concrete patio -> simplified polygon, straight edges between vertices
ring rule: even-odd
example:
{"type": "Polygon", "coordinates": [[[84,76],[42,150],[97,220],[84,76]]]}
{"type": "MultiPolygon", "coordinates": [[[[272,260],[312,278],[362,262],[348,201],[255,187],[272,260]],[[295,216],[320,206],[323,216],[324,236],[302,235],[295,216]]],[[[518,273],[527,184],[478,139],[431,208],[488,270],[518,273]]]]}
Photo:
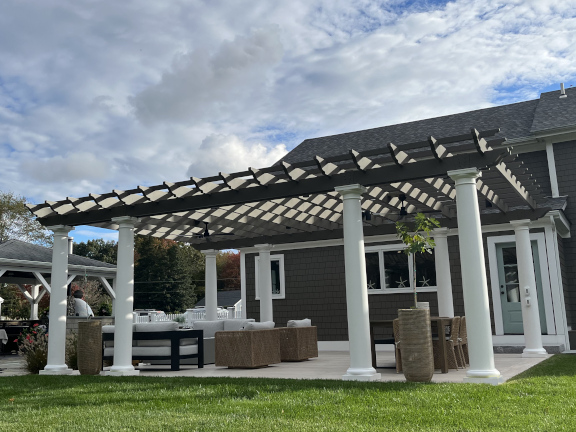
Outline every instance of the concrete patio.
{"type": "MultiPolygon", "coordinates": [[[[232,377],[265,378],[312,379],[328,379],[341,380],[350,364],[349,352],[321,351],[318,358],[302,362],[284,362],[263,368],[253,369],[230,369],[207,364],[202,370],[195,367],[185,366],[179,371],[175,372],[170,371],[168,366],[139,366],[140,376],[182,376],[205,377],[232,377]]],[[[507,380],[546,359],[544,358],[522,358],[522,354],[494,354],[495,365],[506,381],[507,380]]],[[[377,354],[377,372],[382,375],[382,381],[405,381],[404,375],[396,373],[394,365],[394,352],[380,351],[377,354]]],[[[444,374],[437,370],[433,377],[432,382],[463,382],[466,372],[465,368],[444,374]]]]}
{"type": "MultiPolygon", "coordinates": [[[[349,352],[321,351],[318,358],[302,362],[285,362],[267,367],[255,369],[230,369],[207,364],[203,369],[199,369],[194,366],[184,366],[180,371],[174,372],[169,370],[169,365],[161,366],[143,365],[138,367],[141,376],[155,376],[172,377],[176,376],[197,377],[235,377],[258,378],[311,379],[328,379],[341,380],[349,365],[349,352]]],[[[500,371],[505,381],[546,359],[544,358],[522,358],[521,354],[494,354],[496,368],[500,371]]],[[[377,355],[378,365],[377,372],[382,374],[382,381],[404,381],[404,375],[395,373],[393,352],[379,351],[377,355]]],[[[26,375],[23,358],[14,355],[0,356],[0,377],[26,375]]],[[[457,371],[452,369],[446,375],[437,370],[433,377],[433,382],[462,382],[466,371],[462,369],[457,371]]]]}

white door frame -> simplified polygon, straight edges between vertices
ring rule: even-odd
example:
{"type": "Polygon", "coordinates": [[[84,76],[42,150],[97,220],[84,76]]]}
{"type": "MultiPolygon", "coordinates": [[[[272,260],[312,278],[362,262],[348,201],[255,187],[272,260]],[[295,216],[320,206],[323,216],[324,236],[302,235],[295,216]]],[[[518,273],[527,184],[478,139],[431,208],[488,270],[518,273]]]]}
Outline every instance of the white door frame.
{"type": "MultiPolygon", "coordinates": [[[[502,236],[491,236],[487,238],[488,253],[489,261],[491,290],[494,316],[495,330],[496,335],[504,335],[504,331],[499,284],[500,286],[496,248],[496,244],[503,243],[515,243],[515,235],[506,235],[502,236]]],[[[553,335],[557,334],[554,318],[554,312],[550,282],[550,278],[546,253],[546,245],[544,233],[530,233],[530,241],[537,241],[540,265],[540,269],[544,308],[545,310],[547,335],[553,335]]]]}

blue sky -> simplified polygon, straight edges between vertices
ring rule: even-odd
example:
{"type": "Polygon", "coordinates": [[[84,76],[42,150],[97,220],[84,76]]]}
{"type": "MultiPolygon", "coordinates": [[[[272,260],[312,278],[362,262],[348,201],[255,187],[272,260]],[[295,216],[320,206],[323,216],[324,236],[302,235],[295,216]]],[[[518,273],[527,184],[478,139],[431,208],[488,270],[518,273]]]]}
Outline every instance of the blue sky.
{"type": "MultiPolygon", "coordinates": [[[[269,165],[307,138],[352,131],[536,98],[543,91],[558,90],[560,82],[576,86],[576,0],[559,1],[545,0],[500,1],[480,0],[437,1],[305,0],[276,1],[254,0],[199,0],[98,2],[7,0],[0,2],[0,159],[3,163],[0,190],[21,194],[34,203],[178,180],[269,165]]],[[[115,233],[78,226],[73,235],[77,241],[100,236],[113,240],[115,233]]]]}

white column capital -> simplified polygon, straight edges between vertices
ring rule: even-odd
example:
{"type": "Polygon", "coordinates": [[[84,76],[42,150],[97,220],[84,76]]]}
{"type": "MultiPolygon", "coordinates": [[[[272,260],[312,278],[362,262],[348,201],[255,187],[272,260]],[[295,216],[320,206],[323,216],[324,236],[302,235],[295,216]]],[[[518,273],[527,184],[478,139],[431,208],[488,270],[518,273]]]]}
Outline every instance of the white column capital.
{"type": "Polygon", "coordinates": [[[56,226],[51,226],[45,227],[50,230],[55,234],[60,235],[66,235],[71,231],[75,229],[75,227],[63,225],[54,225],[56,226]]]}
{"type": "Polygon", "coordinates": [[[258,250],[259,253],[266,252],[270,252],[274,245],[270,244],[257,244],[253,246],[258,250]]]}
{"type": "Polygon", "coordinates": [[[515,231],[520,230],[528,230],[531,223],[532,222],[528,219],[525,219],[521,220],[516,220],[510,221],[510,223],[514,229],[515,231]]]}
{"type": "Polygon", "coordinates": [[[219,250],[212,249],[209,249],[205,250],[199,251],[203,254],[208,257],[209,256],[215,256],[218,254],[219,250]]]}
{"type": "Polygon", "coordinates": [[[480,171],[474,167],[472,168],[468,168],[448,171],[447,174],[449,176],[458,184],[473,182],[475,183],[475,180],[482,175],[480,171]]]}
{"type": "Polygon", "coordinates": [[[335,187],[335,191],[342,195],[343,199],[352,198],[352,199],[356,198],[360,198],[362,194],[367,192],[367,188],[362,185],[358,184],[352,184],[348,185],[335,187]]]}
{"type": "Polygon", "coordinates": [[[448,234],[450,231],[450,229],[446,227],[439,227],[441,228],[436,228],[432,230],[432,237],[435,238],[446,238],[448,234]]]}
{"type": "Polygon", "coordinates": [[[135,224],[139,221],[139,219],[135,217],[125,216],[121,216],[119,217],[115,217],[111,219],[111,221],[119,225],[120,228],[125,227],[129,227],[133,228],[135,224]]]}

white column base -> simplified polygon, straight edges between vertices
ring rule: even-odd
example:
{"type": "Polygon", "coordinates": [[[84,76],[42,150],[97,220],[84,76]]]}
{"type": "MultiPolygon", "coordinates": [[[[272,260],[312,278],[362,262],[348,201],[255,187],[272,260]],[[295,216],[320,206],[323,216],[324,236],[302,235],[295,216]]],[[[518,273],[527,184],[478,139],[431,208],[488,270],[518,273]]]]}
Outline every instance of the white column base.
{"type": "Polygon", "coordinates": [[[467,371],[466,376],[463,380],[466,383],[473,383],[486,384],[497,385],[503,383],[504,379],[498,370],[495,369],[491,370],[471,370],[467,371]]]}
{"type": "Polygon", "coordinates": [[[525,358],[539,358],[548,357],[548,354],[544,348],[530,349],[526,348],[523,350],[522,357],[525,358]]]}
{"type": "Polygon", "coordinates": [[[503,383],[505,379],[501,376],[498,377],[465,377],[463,380],[464,383],[485,384],[494,385],[498,385],[503,383]]]}
{"type": "Polygon", "coordinates": [[[64,364],[65,365],[47,365],[44,369],[39,371],[39,375],[80,375],[79,371],[68,368],[68,366],[64,364]]]}
{"type": "Polygon", "coordinates": [[[346,373],[346,374],[342,376],[342,379],[346,381],[381,381],[381,374],[376,372],[375,368],[349,368],[346,373]]]}
{"type": "Polygon", "coordinates": [[[110,370],[101,372],[101,375],[110,376],[135,376],[139,375],[140,371],[135,369],[134,368],[133,366],[117,367],[113,366],[110,370]]]}

